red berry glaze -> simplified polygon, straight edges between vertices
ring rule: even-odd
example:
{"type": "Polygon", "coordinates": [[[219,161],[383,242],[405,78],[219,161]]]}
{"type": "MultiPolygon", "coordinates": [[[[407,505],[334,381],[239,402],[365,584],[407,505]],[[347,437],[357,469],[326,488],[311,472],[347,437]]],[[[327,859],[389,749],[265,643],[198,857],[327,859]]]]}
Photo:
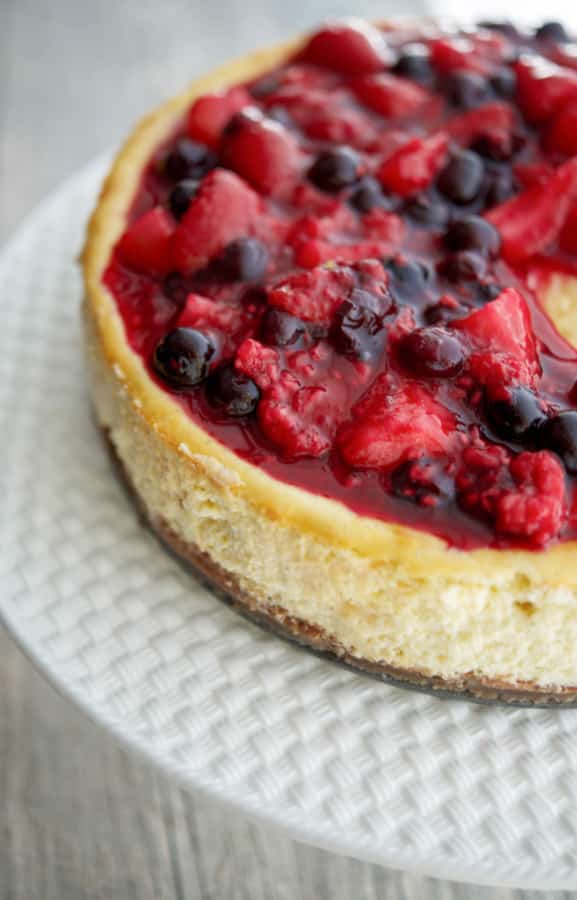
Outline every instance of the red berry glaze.
{"type": "Polygon", "coordinates": [[[577,352],[560,337],[540,307],[532,288],[555,270],[577,273],[577,66],[566,32],[548,23],[530,35],[508,28],[442,34],[431,29],[386,30],[354,20],[331,22],[305,42],[295,56],[253,82],[197,98],[173,134],[150,160],[104,279],[116,299],[130,345],[142,358],[152,378],[209,434],[277,478],[340,501],[360,513],[431,532],[457,547],[539,548],[577,536],[577,352]]]}

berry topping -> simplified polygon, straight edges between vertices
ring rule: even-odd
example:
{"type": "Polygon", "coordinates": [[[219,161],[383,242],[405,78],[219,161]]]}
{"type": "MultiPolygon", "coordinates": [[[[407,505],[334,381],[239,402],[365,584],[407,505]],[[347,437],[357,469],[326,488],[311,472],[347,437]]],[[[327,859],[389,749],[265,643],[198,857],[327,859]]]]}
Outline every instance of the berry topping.
{"type": "Polygon", "coordinates": [[[546,23],[533,33],[500,22],[444,33],[432,23],[394,28],[349,20],[330,22],[286,58],[248,83],[197,97],[149,160],[103,280],[115,299],[129,345],[178,406],[211,436],[279,479],[339,501],[360,513],[430,531],[461,548],[485,546],[539,550],[554,540],[577,540],[577,354],[544,313],[539,296],[553,273],[577,273],[577,52],[560,23],[546,23]]]}
{"type": "Polygon", "coordinates": [[[478,216],[471,215],[454,221],[445,234],[444,239],[445,247],[450,251],[472,250],[490,257],[496,256],[499,250],[501,241],[499,233],[489,222],[478,216]]]}
{"type": "Polygon", "coordinates": [[[192,328],[178,327],[168,333],[155,349],[153,363],[156,371],[173,389],[184,390],[192,388],[205,379],[208,374],[211,361],[216,353],[216,348],[210,339],[204,334],[192,328]]]}
{"type": "Polygon", "coordinates": [[[262,207],[258,195],[233,173],[220,169],[214,169],[203,181],[174,235],[172,250],[172,261],[177,270],[185,272],[201,269],[229,243],[251,231],[255,226],[262,207]]]}
{"type": "Polygon", "coordinates": [[[198,190],[199,186],[199,181],[192,179],[184,179],[176,184],[170,193],[169,198],[169,207],[175,219],[180,220],[187,211],[191,202],[198,190]]]}
{"type": "Polygon", "coordinates": [[[310,181],[323,191],[331,193],[337,193],[342,189],[354,184],[359,177],[360,159],[357,153],[349,147],[337,147],[319,155],[310,169],[308,175],[310,181]]]}
{"type": "Polygon", "coordinates": [[[246,416],[255,411],[261,393],[254,381],[236,370],[233,366],[225,365],[216,369],[207,383],[207,392],[211,402],[230,416],[246,416]]]}
{"type": "Polygon", "coordinates": [[[464,346],[458,336],[440,327],[433,326],[414,330],[403,336],[398,346],[399,359],[404,367],[413,374],[425,378],[446,378],[454,376],[460,372],[463,366],[465,358],[464,346]]]}
{"type": "Polygon", "coordinates": [[[251,282],[260,280],[265,274],[269,258],[269,253],[265,245],[259,240],[255,238],[239,238],[226,246],[219,260],[219,272],[229,281],[251,282]]]}
{"type": "Polygon", "coordinates": [[[186,179],[200,179],[212,168],[216,165],[216,157],[205,145],[186,138],[181,138],[167,155],[164,161],[163,170],[166,177],[173,181],[180,181],[186,179]]]}
{"type": "Polygon", "coordinates": [[[381,70],[391,59],[383,35],[379,30],[361,20],[351,19],[346,21],[340,21],[329,23],[309,40],[301,54],[304,61],[351,75],[369,74],[381,70]]]}
{"type": "Polygon", "coordinates": [[[440,174],[437,183],[438,188],[442,194],[455,204],[465,205],[471,202],[478,194],[483,183],[484,169],[482,162],[478,155],[470,151],[460,151],[452,156],[440,174]]]}

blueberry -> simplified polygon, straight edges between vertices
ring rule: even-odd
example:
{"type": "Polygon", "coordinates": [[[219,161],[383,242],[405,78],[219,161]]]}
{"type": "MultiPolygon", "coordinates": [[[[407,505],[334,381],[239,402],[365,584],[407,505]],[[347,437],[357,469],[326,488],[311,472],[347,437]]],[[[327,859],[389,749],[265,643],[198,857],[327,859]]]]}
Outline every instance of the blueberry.
{"type": "Polygon", "coordinates": [[[471,151],[464,150],[455,153],[441,172],[437,181],[437,185],[440,192],[455,204],[464,205],[474,200],[479,193],[483,182],[484,174],[484,168],[480,157],[471,151]]]}
{"type": "Polygon", "coordinates": [[[360,179],[347,200],[356,209],[362,213],[366,213],[375,208],[385,208],[390,209],[394,206],[391,198],[385,195],[378,180],[372,176],[367,175],[360,179]]]}
{"type": "Polygon", "coordinates": [[[536,395],[526,387],[518,387],[504,391],[505,396],[501,399],[486,401],[485,408],[486,417],[489,424],[498,437],[513,442],[522,442],[535,435],[538,428],[547,420],[536,395]]]}
{"type": "Polygon", "coordinates": [[[501,97],[507,99],[513,98],[516,92],[517,84],[517,80],[515,72],[510,68],[506,66],[502,66],[490,76],[489,82],[493,90],[501,97]]]}
{"type": "Polygon", "coordinates": [[[275,72],[264,75],[252,84],[249,89],[252,96],[258,99],[264,98],[266,97],[278,89],[280,81],[278,73],[275,72]]]}
{"type": "Polygon", "coordinates": [[[433,326],[417,329],[408,333],[400,340],[398,348],[399,358],[404,367],[419,376],[441,378],[450,377],[459,373],[463,366],[465,358],[465,351],[459,338],[454,334],[440,327],[433,326]]]}
{"type": "Polygon", "coordinates": [[[167,155],[164,161],[164,173],[170,180],[177,181],[185,179],[200,179],[212,168],[216,165],[216,157],[206,146],[186,138],[180,138],[174,147],[167,155]]]}
{"type": "Polygon", "coordinates": [[[475,284],[474,289],[475,297],[482,305],[495,299],[503,292],[504,288],[495,282],[487,281],[480,281],[475,284]]]}
{"type": "Polygon", "coordinates": [[[480,136],[474,140],[469,148],[484,159],[493,162],[508,162],[514,154],[512,143],[507,137],[496,134],[494,136],[488,134],[480,136]]]}
{"type": "Polygon", "coordinates": [[[174,388],[184,390],[195,386],[205,379],[208,374],[210,361],[215,357],[216,349],[214,344],[209,337],[195,329],[183,327],[179,327],[169,332],[157,346],[153,358],[153,365],[158,374],[174,388]]]}
{"type": "Polygon", "coordinates": [[[456,70],[447,78],[445,89],[449,103],[458,109],[468,110],[483,104],[491,98],[491,91],[487,80],[482,76],[476,73],[463,70],[456,70]]]}
{"type": "MultiPolygon", "coordinates": [[[[384,346],[385,334],[382,319],[368,306],[358,302],[366,292],[358,290],[353,292],[350,299],[343,302],[336,311],[329,333],[329,340],[338,352],[349,359],[367,362],[379,356],[384,346]]],[[[368,303],[373,298],[369,294],[368,303]]]]}
{"type": "Polygon", "coordinates": [[[219,273],[228,281],[257,281],[262,278],[268,265],[269,253],[265,245],[256,238],[239,238],[226,246],[219,260],[219,273]]]}
{"type": "Polygon", "coordinates": [[[425,308],[423,315],[425,322],[429,325],[448,324],[463,315],[463,308],[458,306],[450,306],[439,303],[435,303],[425,308]]]}
{"type": "Polygon", "coordinates": [[[192,200],[198,191],[199,181],[194,179],[184,179],[176,184],[172,189],[169,195],[169,207],[174,217],[179,221],[187,211],[192,200]]]}
{"type": "Polygon", "coordinates": [[[405,213],[412,223],[417,226],[434,230],[441,229],[446,225],[449,217],[449,212],[445,203],[427,194],[419,194],[407,201],[405,208],[405,213]]]}
{"type": "Polygon", "coordinates": [[[535,36],[538,40],[555,42],[560,43],[564,43],[569,41],[569,37],[563,25],[557,21],[547,21],[538,28],[536,29],[535,36]]]}
{"type": "Polygon", "coordinates": [[[425,85],[429,85],[433,82],[434,76],[434,70],[431,63],[429,50],[426,45],[418,43],[412,43],[404,46],[400,55],[393,69],[396,74],[421,84],[425,85]]]}
{"type": "Polygon", "coordinates": [[[560,457],[567,471],[572,475],[577,475],[577,411],[568,410],[558,413],[549,419],[540,429],[539,436],[541,446],[554,452],[560,457]]]}
{"type": "Polygon", "coordinates": [[[394,496],[417,504],[429,507],[450,499],[453,493],[453,486],[452,481],[443,470],[442,463],[438,460],[429,460],[425,458],[406,460],[396,467],[391,474],[390,490],[394,496]]]}
{"type": "Polygon", "coordinates": [[[280,105],[273,105],[267,111],[267,117],[272,120],[288,129],[294,128],[295,124],[293,119],[287,109],[280,105]]]}
{"type": "Polygon", "coordinates": [[[231,365],[222,365],[212,374],[207,383],[207,395],[212,403],[230,416],[247,416],[255,410],[261,395],[256,384],[250,378],[239,372],[231,365]]]}
{"type": "Polygon", "coordinates": [[[441,260],[438,266],[438,272],[453,284],[472,282],[476,281],[484,276],[487,268],[487,263],[485,257],[473,251],[461,251],[441,260]]]}
{"type": "Polygon", "coordinates": [[[479,28],[498,32],[509,38],[511,40],[515,41],[519,39],[520,35],[516,27],[510,21],[489,21],[485,20],[477,23],[479,28]]]}
{"type": "Polygon", "coordinates": [[[450,251],[474,250],[488,257],[497,256],[501,243],[501,238],[496,228],[484,219],[475,215],[471,215],[464,218],[454,221],[445,233],[443,241],[446,248],[450,251]]]}
{"type": "Polygon", "coordinates": [[[270,306],[266,311],[261,321],[260,332],[260,339],[269,346],[286,347],[284,346],[296,347],[300,345],[307,331],[305,324],[302,320],[280,309],[270,306]]]}
{"type": "Polygon", "coordinates": [[[350,186],[357,181],[360,164],[360,157],[355,151],[347,146],[343,146],[324,151],[320,154],[310,169],[308,175],[310,181],[322,190],[331,193],[335,193],[346,187],[350,186]]]}
{"type": "Polygon", "coordinates": [[[487,176],[486,184],[485,203],[486,208],[490,208],[494,206],[499,205],[512,197],[518,190],[510,169],[505,169],[501,171],[492,173],[487,176]]]}
{"type": "Polygon", "coordinates": [[[385,266],[390,276],[390,289],[393,297],[401,302],[418,298],[425,294],[430,278],[430,272],[422,263],[414,261],[401,261],[393,258],[385,261],[385,266]]]}

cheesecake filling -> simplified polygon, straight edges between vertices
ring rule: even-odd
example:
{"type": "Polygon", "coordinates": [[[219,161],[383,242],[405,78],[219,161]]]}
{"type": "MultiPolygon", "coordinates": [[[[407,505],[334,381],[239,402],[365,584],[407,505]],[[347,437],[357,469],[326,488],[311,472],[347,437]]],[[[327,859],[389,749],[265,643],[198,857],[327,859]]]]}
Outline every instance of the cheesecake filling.
{"type": "Polygon", "coordinates": [[[437,534],[454,547],[539,548],[577,537],[577,351],[558,333],[539,302],[553,273],[577,276],[577,48],[559,23],[548,22],[529,35],[506,23],[483,23],[468,31],[443,32],[435,27],[382,29],[352,19],[326,24],[283,64],[251,82],[197,98],[175,130],[150,160],[103,280],[117,302],[130,347],[141,356],[151,376],[209,434],[275,478],[340,501],[360,513],[437,534]]]}

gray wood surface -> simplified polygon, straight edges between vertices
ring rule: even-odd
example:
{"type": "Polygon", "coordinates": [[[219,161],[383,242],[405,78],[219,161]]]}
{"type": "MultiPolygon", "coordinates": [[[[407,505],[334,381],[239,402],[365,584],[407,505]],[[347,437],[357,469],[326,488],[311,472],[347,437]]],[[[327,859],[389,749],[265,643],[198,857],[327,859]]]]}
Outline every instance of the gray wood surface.
{"type": "MultiPolygon", "coordinates": [[[[389,871],[305,847],[196,796],[188,796],[118,746],[63,699],[37,674],[10,639],[0,631],[0,900],[197,900],[378,900],[410,900],[464,898],[491,900],[529,900],[537,894],[453,885],[389,871]]],[[[175,0],[0,0],[0,243],[41,197],[85,161],[119,140],[137,115],[201,71],[235,54],[313,23],[328,13],[358,12],[381,16],[408,7],[400,0],[383,5],[367,2],[311,0],[226,0],[195,3],[175,0]]]]}

